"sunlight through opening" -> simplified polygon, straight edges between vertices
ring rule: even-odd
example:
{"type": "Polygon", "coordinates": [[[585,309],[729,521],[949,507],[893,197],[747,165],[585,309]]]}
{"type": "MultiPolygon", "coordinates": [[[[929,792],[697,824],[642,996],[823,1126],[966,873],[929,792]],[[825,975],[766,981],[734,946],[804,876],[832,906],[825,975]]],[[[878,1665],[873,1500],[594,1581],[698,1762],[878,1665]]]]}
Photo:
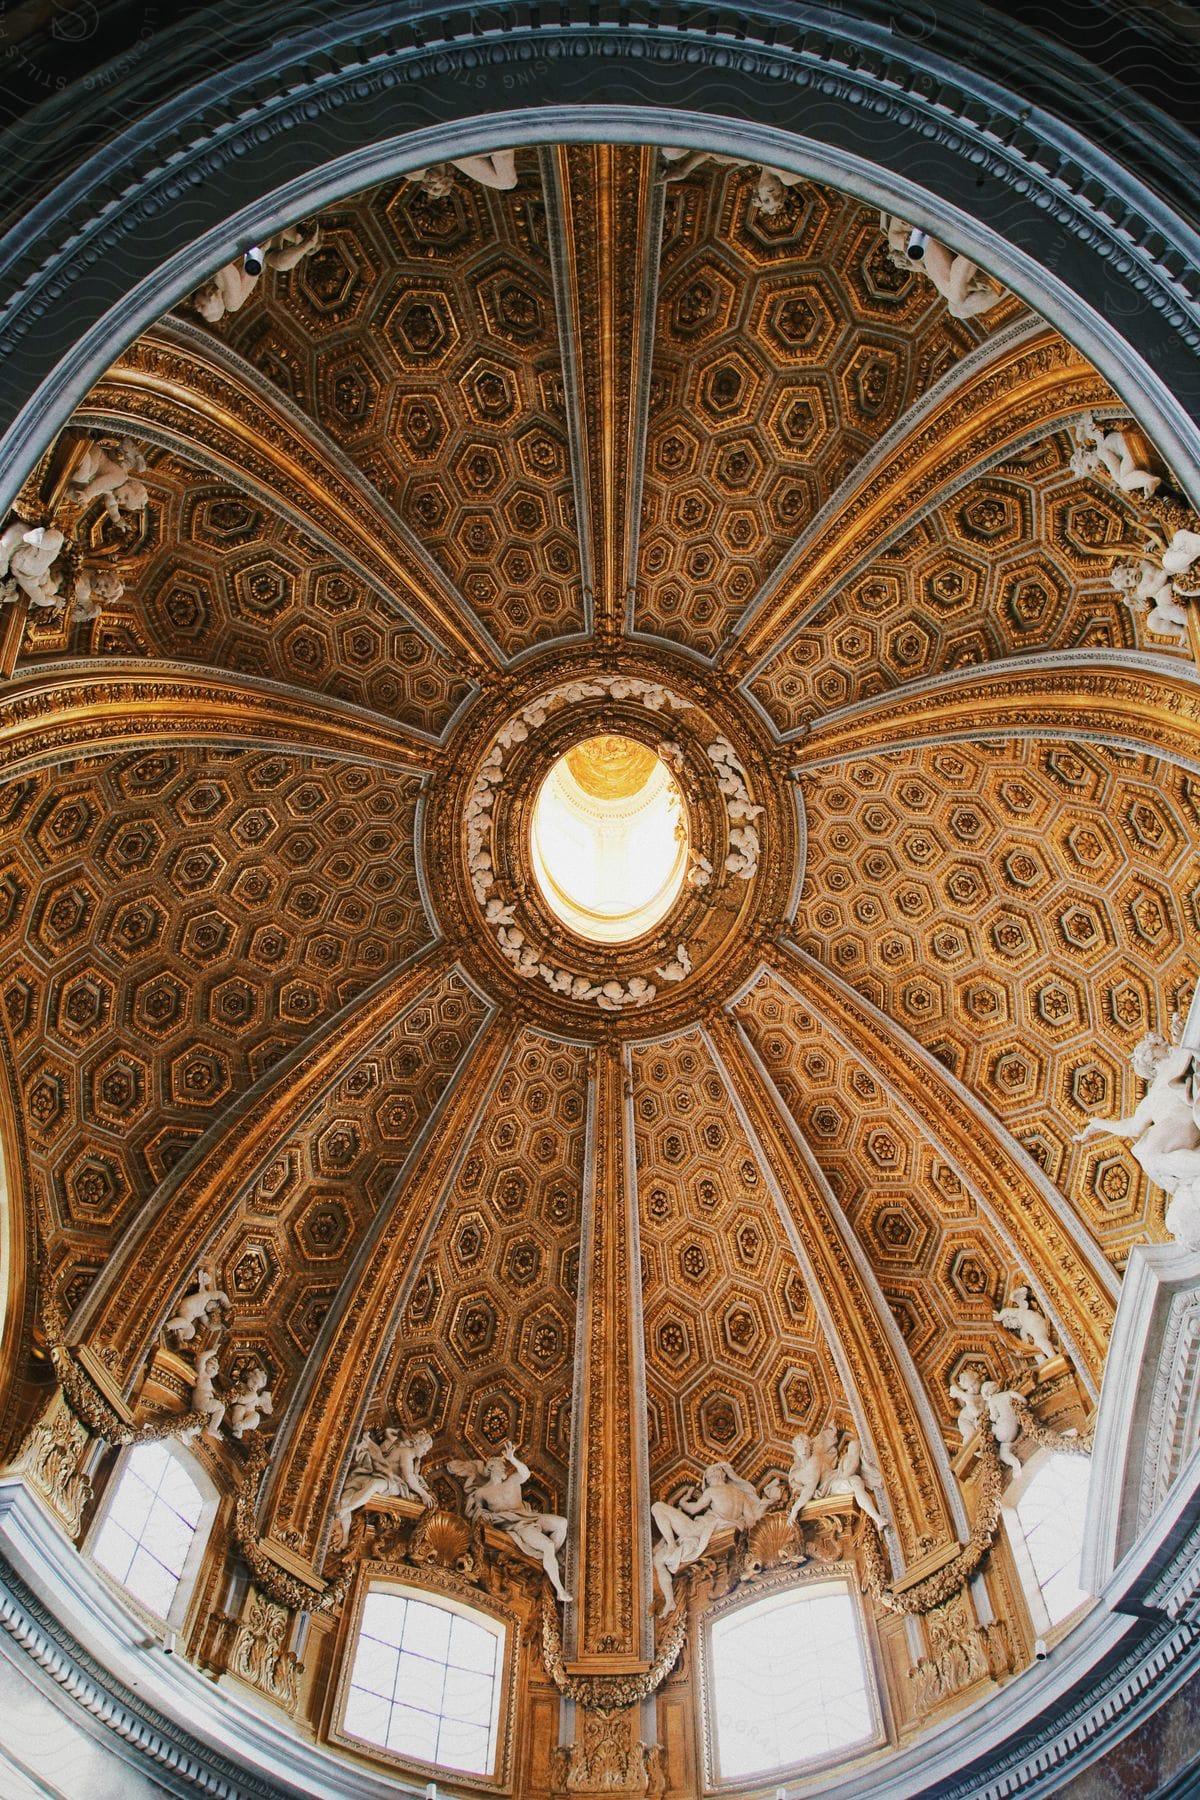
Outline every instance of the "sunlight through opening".
{"type": "Polygon", "coordinates": [[[652,929],[666,915],[682,886],[687,860],[688,837],[683,797],[674,776],[652,749],[625,736],[607,735],[590,738],[572,748],[554,764],[544,780],[535,804],[531,841],[533,867],[544,898],[557,917],[579,935],[594,942],[625,943],[652,929]]]}

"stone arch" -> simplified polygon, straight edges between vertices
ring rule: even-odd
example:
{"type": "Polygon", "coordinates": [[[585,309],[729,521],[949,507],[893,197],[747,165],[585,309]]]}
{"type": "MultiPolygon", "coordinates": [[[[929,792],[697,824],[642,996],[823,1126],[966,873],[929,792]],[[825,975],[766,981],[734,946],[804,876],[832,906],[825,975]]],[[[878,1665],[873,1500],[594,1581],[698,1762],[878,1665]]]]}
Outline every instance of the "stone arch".
{"type": "MultiPolygon", "coordinates": [[[[7,499],[114,353],[245,242],[372,182],[445,157],[510,143],[661,139],[768,160],[846,188],[872,204],[888,200],[978,259],[1064,329],[1122,394],[1195,492],[1200,451],[1199,331],[1187,273],[1200,260],[1195,232],[1141,178],[1060,118],[1032,114],[1015,93],[925,47],[934,24],[904,15],[889,29],[849,17],[822,31],[710,14],[669,18],[652,5],[638,31],[614,21],[547,23],[426,8],[389,30],[384,6],[357,12],[307,46],[281,30],[275,43],[222,75],[219,101],[167,32],[160,58],[152,45],[139,66],[176,84],[168,99],[143,117],[131,82],[129,125],[103,156],[86,159],[31,210],[0,249],[14,291],[0,345],[12,350],[0,397],[14,423],[0,446],[0,497],[7,499]]],[[[1070,77],[1063,54],[1041,47],[1042,77],[1070,117],[1070,77]]],[[[113,94],[97,83],[74,125],[79,133],[113,94]]]]}

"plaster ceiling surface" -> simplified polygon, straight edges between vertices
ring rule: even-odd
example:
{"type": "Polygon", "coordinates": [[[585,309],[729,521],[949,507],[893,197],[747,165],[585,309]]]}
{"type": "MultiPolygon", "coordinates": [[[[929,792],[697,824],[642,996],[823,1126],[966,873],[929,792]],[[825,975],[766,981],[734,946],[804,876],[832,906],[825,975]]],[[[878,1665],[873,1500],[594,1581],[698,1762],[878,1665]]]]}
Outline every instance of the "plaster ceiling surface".
{"type": "Polygon", "coordinates": [[[88,437],[130,435],[145,447],[148,507],[116,527],[97,501],[78,527],[89,554],[124,571],[125,594],[88,624],[31,616],[11,676],[29,715],[3,770],[0,981],[10,1152],[42,1223],[42,1278],[132,1405],[170,1308],[204,1264],[233,1301],[228,1371],[258,1359],[276,1400],[260,1529],[320,1571],[341,1471],[361,1429],[394,1421],[433,1433],[428,1469],[516,1441],[532,1470],[530,1495],[563,1512],[581,1411],[579,1315],[600,1141],[629,1171],[653,1498],[725,1457],[754,1482],[789,1464],[791,1436],[834,1419],[869,1441],[882,1469],[902,1567],[957,1534],[950,1380],[969,1362],[1007,1385],[1027,1366],[994,1314],[1019,1279],[1030,1280],[1084,1389],[1095,1395],[1128,1249],[1165,1235],[1140,1167],[1116,1139],[1073,1142],[1087,1118],[1131,1109],[1133,1044],[1192,997],[1200,759],[1186,643],[1150,632],[1107,581],[1113,551],[1138,531],[1129,497],[1071,468],[1068,426],[1087,410],[1129,417],[1081,355],[1014,298],[959,321],[926,276],[893,264],[876,213],[808,180],[771,216],[755,205],[756,170],[709,162],[666,184],[653,147],[519,151],[516,186],[501,192],[459,173],[439,198],[410,178],[323,212],[320,246],[213,325],[184,305],[120,353],[26,489],[48,503],[88,437]],[[676,746],[700,868],[664,924],[634,945],[582,945],[546,914],[520,857],[533,793],[556,755],[599,730],[676,746]],[[502,768],[485,878],[470,861],[469,811],[484,767],[502,768]],[[752,818],[748,871],[731,834],[752,818]]]}

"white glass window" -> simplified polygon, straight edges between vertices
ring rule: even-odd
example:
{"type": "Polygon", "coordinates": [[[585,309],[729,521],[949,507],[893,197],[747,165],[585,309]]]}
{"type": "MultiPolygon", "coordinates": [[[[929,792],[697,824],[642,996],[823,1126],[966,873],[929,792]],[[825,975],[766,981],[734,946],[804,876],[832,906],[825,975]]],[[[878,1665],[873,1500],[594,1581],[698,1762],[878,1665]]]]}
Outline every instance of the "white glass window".
{"type": "Polygon", "coordinates": [[[1091,1467],[1090,1458],[1055,1452],[1036,1466],[1013,1507],[1028,1557],[1050,1624],[1057,1625],[1089,1597],[1079,1586],[1079,1568],[1091,1467]]]}
{"type": "Polygon", "coordinates": [[[495,1764],[505,1628],[482,1613],[469,1614],[403,1591],[373,1591],[365,1601],[343,1717],[344,1732],[402,1756],[466,1773],[491,1775],[495,1764]]]}
{"type": "Polygon", "coordinates": [[[710,1634],[710,1687],[720,1781],[761,1775],[827,1757],[869,1740],[875,1734],[875,1714],[855,1603],[845,1582],[818,1583],[748,1605],[714,1622],[710,1634]]]}
{"type": "Polygon", "coordinates": [[[137,1445],[125,1454],[91,1545],[91,1556],[151,1612],[163,1620],[168,1618],[190,1559],[194,1566],[198,1532],[213,1510],[179,1453],[165,1443],[137,1445]]]}

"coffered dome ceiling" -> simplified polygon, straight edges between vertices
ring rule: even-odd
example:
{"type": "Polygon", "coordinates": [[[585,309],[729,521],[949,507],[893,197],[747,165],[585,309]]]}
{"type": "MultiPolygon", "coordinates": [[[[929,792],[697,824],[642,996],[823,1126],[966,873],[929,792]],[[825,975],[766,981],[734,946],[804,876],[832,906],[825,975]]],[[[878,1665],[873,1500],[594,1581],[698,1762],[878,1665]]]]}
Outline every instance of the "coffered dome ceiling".
{"type": "MultiPolygon", "coordinates": [[[[260,1361],[275,1397],[256,1531],[321,1584],[340,1479],[363,1425],[429,1429],[426,1471],[447,1504],[457,1492],[444,1463],[516,1442],[533,1471],[527,1495],[566,1515],[576,1481],[595,1535],[570,1547],[580,1657],[640,1653],[647,1594],[637,1560],[642,1357],[649,1498],[669,1497],[718,1457],[757,1485],[791,1462],[791,1437],[835,1420],[870,1445],[884,1475],[894,1577],[969,1534],[950,1381],[969,1364],[1010,1387],[1030,1366],[993,1312],[1028,1278],[1052,1322],[1081,1421],[1094,1404],[1126,1254],[1163,1236],[1160,1206],[1124,1144],[1072,1134],[1138,1097],[1128,1052],[1192,997],[1199,753],[1188,644],[1150,631],[1109,582],[1114,551],[1141,540],[1134,500],[1073,466],[1070,427],[1088,409],[1121,420],[1141,459],[1173,484],[1107,384],[1059,334],[1011,296],[959,320],[927,275],[894,263],[876,214],[843,193],[802,181],[774,214],[756,205],[757,169],[707,162],[666,183],[656,148],[522,149],[511,191],[457,173],[444,196],[402,179],[324,211],[319,247],[214,324],[185,304],[122,352],[25,487],[26,517],[61,505],[86,440],[130,435],[144,448],[149,506],[114,525],[98,500],[78,520],[82,551],[121,570],[125,593],[86,624],[39,612],[9,630],[1,944],[8,1156],[41,1222],[41,1279],[68,1339],[140,1417],[170,1401],[165,1375],[144,1387],[164,1321],[203,1265],[233,1302],[223,1373],[260,1361]],[[627,737],[670,762],[687,809],[688,875],[663,923],[631,943],[587,943],[550,912],[528,858],[533,803],[554,759],[600,733],[627,737]]],[[[234,1482],[247,1446],[202,1450],[234,1482]]]]}

